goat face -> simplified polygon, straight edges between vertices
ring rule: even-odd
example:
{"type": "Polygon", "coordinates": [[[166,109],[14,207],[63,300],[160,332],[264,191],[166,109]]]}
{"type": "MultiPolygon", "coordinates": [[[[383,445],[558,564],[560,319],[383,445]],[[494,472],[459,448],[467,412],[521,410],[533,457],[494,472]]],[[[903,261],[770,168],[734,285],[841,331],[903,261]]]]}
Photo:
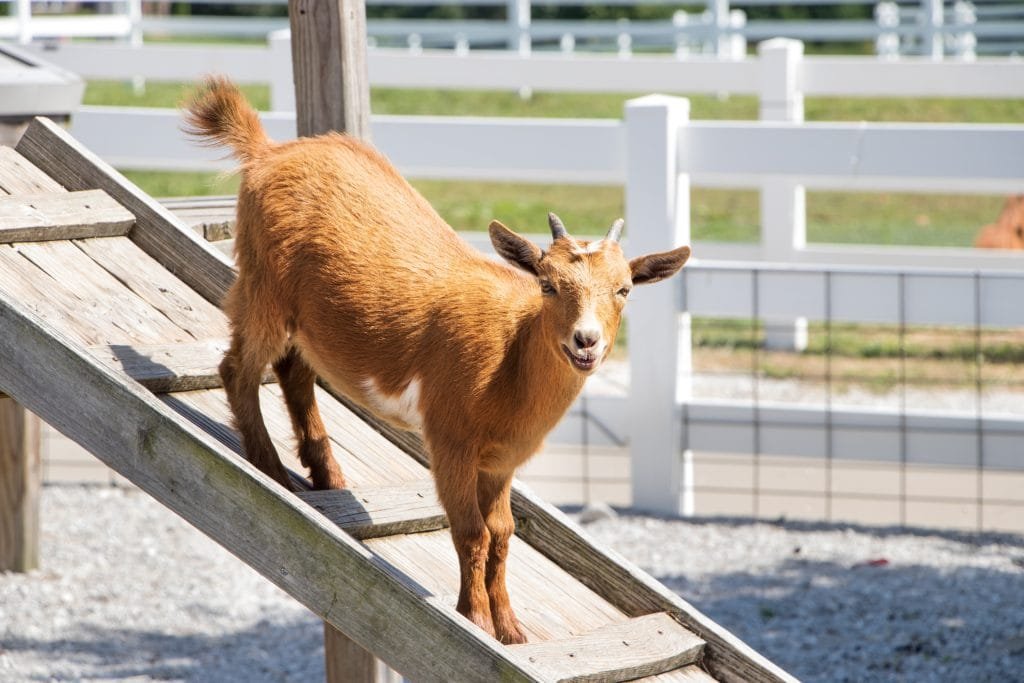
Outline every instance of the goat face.
{"type": "Polygon", "coordinates": [[[603,239],[592,242],[577,240],[570,236],[556,215],[548,214],[554,242],[546,252],[496,221],[491,223],[490,234],[496,251],[509,262],[535,276],[541,297],[542,325],[561,356],[577,371],[585,375],[595,371],[613,348],[625,304],[633,285],[654,282],[671,276],[681,268],[691,253],[689,247],[681,247],[673,251],[650,255],[627,261],[618,242],[622,221],[616,221],[603,239]]]}

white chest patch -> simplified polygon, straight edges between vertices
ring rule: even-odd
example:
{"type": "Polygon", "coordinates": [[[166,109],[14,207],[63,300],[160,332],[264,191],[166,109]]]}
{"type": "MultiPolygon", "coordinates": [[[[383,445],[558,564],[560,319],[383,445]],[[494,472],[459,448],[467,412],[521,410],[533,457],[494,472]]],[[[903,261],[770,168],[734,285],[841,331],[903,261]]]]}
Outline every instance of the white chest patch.
{"type": "Polygon", "coordinates": [[[361,383],[369,404],[372,409],[383,417],[406,427],[418,430],[422,428],[422,415],[419,404],[420,398],[421,382],[419,378],[413,378],[401,394],[390,395],[381,391],[375,380],[368,378],[361,383]]]}

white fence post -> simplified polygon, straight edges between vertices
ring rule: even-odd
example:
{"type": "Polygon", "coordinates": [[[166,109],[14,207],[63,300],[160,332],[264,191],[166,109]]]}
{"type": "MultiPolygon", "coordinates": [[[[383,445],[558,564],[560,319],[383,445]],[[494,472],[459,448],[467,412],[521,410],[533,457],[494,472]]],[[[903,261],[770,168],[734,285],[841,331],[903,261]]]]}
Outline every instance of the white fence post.
{"type": "Polygon", "coordinates": [[[944,56],[944,36],[943,32],[944,16],[944,0],[922,0],[920,19],[923,25],[921,30],[922,42],[921,53],[936,60],[942,60],[944,56]]]}
{"type": "Polygon", "coordinates": [[[14,10],[17,17],[18,35],[18,44],[28,45],[32,39],[32,28],[31,24],[32,20],[31,0],[16,0],[16,5],[14,10]]]}
{"type": "MultiPolygon", "coordinates": [[[[795,252],[806,247],[806,215],[805,192],[803,185],[785,179],[767,178],[761,182],[760,208],[761,214],[761,242],[763,259],[771,261],[792,261],[795,252]]],[[[803,49],[803,42],[787,39],[772,39],[758,44],[761,73],[760,120],[766,121],[802,122],[804,118],[803,94],[800,89],[803,49]]],[[[799,318],[794,321],[765,320],[765,343],[766,347],[801,351],[807,348],[807,318],[799,318]]]]}
{"type": "Polygon", "coordinates": [[[270,87],[270,105],[271,111],[296,111],[295,93],[290,34],[290,29],[279,29],[268,34],[268,48],[271,56],[269,73],[270,87]]]}
{"type": "Polygon", "coordinates": [[[522,56],[530,54],[532,47],[532,42],[530,30],[531,18],[531,0],[507,0],[507,20],[509,28],[508,50],[516,52],[522,56]]]}
{"type": "MultiPolygon", "coordinates": [[[[690,400],[692,373],[689,313],[680,313],[680,285],[677,280],[634,289],[628,309],[631,380],[630,398],[632,491],[634,508],[672,515],[693,513],[692,478],[683,481],[692,460],[688,454],[681,454],[681,416],[678,408],[680,400],[690,400]]],[[[678,142],[680,127],[686,125],[690,116],[688,99],[652,95],[628,101],[625,108],[627,151],[626,200],[626,227],[631,255],[671,249],[690,242],[689,177],[678,173],[678,142]]]]}

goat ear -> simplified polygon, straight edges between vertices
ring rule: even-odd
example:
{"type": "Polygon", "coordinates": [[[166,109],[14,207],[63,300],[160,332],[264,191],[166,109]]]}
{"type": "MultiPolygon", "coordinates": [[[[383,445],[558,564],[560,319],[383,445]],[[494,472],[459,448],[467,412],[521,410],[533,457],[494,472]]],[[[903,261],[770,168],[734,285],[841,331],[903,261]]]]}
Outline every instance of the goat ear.
{"type": "Polygon", "coordinates": [[[651,254],[635,258],[630,261],[630,266],[633,285],[654,283],[670,277],[680,270],[690,256],[691,250],[689,246],[683,246],[671,251],[651,254]]]}
{"type": "Polygon", "coordinates": [[[540,248],[528,240],[510,230],[496,219],[489,224],[489,232],[491,241],[497,253],[508,262],[534,275],[538,273],[537,266],[544,253],[540,248]]]}

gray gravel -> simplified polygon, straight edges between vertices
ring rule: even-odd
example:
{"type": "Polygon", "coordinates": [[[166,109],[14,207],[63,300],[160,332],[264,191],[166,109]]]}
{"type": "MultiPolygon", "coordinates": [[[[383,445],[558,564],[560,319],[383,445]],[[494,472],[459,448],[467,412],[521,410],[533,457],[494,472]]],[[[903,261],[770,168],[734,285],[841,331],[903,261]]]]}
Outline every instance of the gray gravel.
{"type": "MultiPolygon", "coordinates": [[[[648,570],[786,669],[808,681],[1024,681],[1024,538],[796,524],[755,523],[748,520],[665,520],[636,516],[621,516],[589,523],[587,530],[648,570]]],[[[0,574],[0,681],[90,680],[315,681],[323,677],[320,621],[271,584],[142,493],[132,489],[49,486],[43,494],[43,568],[27,575],[0,574]]]]}

